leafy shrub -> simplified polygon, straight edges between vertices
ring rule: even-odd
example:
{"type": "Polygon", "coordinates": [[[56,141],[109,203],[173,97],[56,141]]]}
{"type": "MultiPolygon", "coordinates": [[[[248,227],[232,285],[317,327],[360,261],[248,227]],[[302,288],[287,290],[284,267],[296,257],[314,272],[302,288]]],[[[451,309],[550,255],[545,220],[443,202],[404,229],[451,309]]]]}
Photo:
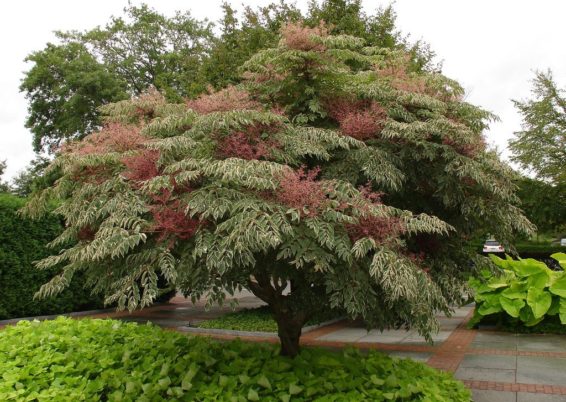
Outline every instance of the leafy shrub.
{"type": "MultiPolygon", "coordinates": [[[[257,308],[243,310],[235,312],[231,312],[215,319],[205,321],[198,325],[200,328],[233,330],[244,331],[277,332],[277,323],[273,318],[271,310],[268,306],[262,306],[257,308]]],[[[333,319],[341,316],[340,312],[334,311],[328,311],[318,314],[306,322],[305,326],[316,325],[333,319]]]]}
{"type": "Polygon", "coordinates": [[[48,215],[36,221],[24,218],[18,215],[17,211],[25,204],[25,200],[8,194],[0,194],[0,295],[0,319],[61,313],[99,308],[103,306],[102,298],[93,296],[82,285],[83,278],[80,273],[75,276],[71,283],[70,287],[56,296],[43,300],[34,300],[33,297],[37,290],[57,272],[53,269],[41,271],[34,267],[32,262],[50,255],[45,245],[54,239],[63,229],[60,219],[54,215],[48,215]]]}
{"type": "Polygon", "coordinates": [[[0,400],[48,400],[67,401],[90,400],[127,401],[284,401],[421,401],[470,401],[470,392],[449,374],[440,372],[417,362],[392,358],[376,352],[364,356],[352,349],[339,353],[315,349],[305,349],[294,359],[277,356],[277,346],[246,343],[236,341],[225,343],[198,337],[189,337],[153,326],[109,320],[75,320],[61,317],[54,321],[34,322],[25,321],[0,331],[0,371],[4,380],[0,383],[0,400]]]}
{"type": "MultiPolygon", "coordinates": [[[[493,262],[504,271],[495,276],[484,270],[482,279],[472,278],[469,283],[475,292],[476,308],[471,324],[473,325],[481,321],[483,317],[504,312],[514,318],[518,318],[526,327],[531,327],[540,323],[548,316],[558,316],[562,324],[566,325],[566,271],[556,272],[551,270],[542,262],[532,259],[525,259],[513,260],[509,256],[505,259],[490,255],[493,262]]],[[[550,256],[558,261],[562,268],[566,268],[566,254],[558,253],[550,256]]]]}

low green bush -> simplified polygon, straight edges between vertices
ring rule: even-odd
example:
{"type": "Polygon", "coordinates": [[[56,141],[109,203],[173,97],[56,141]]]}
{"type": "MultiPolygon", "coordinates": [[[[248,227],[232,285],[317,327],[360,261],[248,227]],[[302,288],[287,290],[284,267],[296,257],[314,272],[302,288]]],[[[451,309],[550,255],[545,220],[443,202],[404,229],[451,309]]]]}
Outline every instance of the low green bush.
{"type": "MultiPolygon", "coordinates": [[[[243,310],[235,312],[231,312],[215,319],[205,321],[199,324],[199,328],[236,330],[241,331],[277,332],[277,324],[273,318],[270,310],[268,306],[262,306],[256,308],[243,310]]],[[[307,321],[306,326],[319,324],[342,316],[341,312],[333,311],[328,311],[319,314],[307,321]]]]}
{"type": "Polygon", "coordinates": [[[338,353],[320,349],[305,349],[294,359],[279,356],[277,346],[235,341],[225,343],[199,337],[189,337],[153,326],[109,320],[74,320],[62,317],[54,321],[34,322],[26,321],[0,331],[0,400],[91,401],[255,401],[418,401],[452,402],[470,401],[470,392],[449,374],[438,371],[417,362],[392,358],[377,352],[364,355],[352,348],[338,353]]]}
{"type": "Polygon", "coordinates": [[[36,221],[21,217],[18,213],[18,209],[24,205],[25,200],[9,194],[0,194],[0,319],[4,319],[62,313],[101,308],[103,304],[102,297],[90,295],[90,290],[83,288],[82,276],[79,272],[73,279],[70,286],[57,296],[42,300],[34,300],[33,296],[37,290],[56,273],[52,270],[41,271],[33,266],[33,262],[50,255],[46,245],[56,237],[63,229],[60,219],[54,215],[48,216],[36,221]]]}
{"type": "MultiPolygon", "coordinates": [[[[470,324],[475,325],[486,317],[497,314],[505,313],[511,317],[517,319],[527,327],[532,327],[540,323],[547,317],[558,316],[561,324],[566,325],[566,271],[552,271],[542,262],[532,259],[524,259],[514,260],[507,256],[505,260],[490,254],[491,259],[501,270],[500,275],[494,275],[489,271],[482,271],[483,278],[471,278],[469,284],[475,292],[476,310],[470,324]]],[[[558,261],[562,268],[566,268],[566,254],[558,253],[550,256],[558,261]]]]}

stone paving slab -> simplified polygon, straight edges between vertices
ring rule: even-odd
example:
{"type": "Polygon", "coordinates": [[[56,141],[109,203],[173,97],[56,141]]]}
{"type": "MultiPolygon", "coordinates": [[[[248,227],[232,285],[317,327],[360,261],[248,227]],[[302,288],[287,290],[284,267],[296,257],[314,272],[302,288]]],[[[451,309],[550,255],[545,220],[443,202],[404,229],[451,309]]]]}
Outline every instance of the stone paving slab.
{"type": "Polygon", "coordinates": [[[523,356],[517,356],[517,375],[516,382],[521,383],[529,383],[540,384],[557,385],[562,386],[566,385],[566,359],[564,358],[541,357],[523,356]]]}
{"type": "Polygon", "coordinates": [[[460,364],[460,368],[476,368],[499,369],[505,369],[516,370],[517,364],[517,356],[508,356],[502,355],[496,356],[474,355],[466,355],[460,364]]]}
{"type": "Polygon", "coordinates": [[[467,367],[462,367],[460,366],[454,374],[455,378],[462,380],[473,380],[486,381],[515,383],[516,372],[514,369],[483,368],[467,367]]]}
{"type": "Polygon", "coordinates": [[[476,390],[472,390],[473,401],[476,402],[517,402],[516,392],[506,392],[490,390],[476,390]]]}
{"type": "Polygon", "coordinates": [[[539,394],[531,393],[517,392],[517,402],[566,402],[566,395],[539,394]]]}
{"type": "Polygon", "coordinates": [[[562,335],[521,334],[516,337],[517,346],[517,350],[528,351],[539,351],[562,352],[566,351],[566,337],[562,335]]]}

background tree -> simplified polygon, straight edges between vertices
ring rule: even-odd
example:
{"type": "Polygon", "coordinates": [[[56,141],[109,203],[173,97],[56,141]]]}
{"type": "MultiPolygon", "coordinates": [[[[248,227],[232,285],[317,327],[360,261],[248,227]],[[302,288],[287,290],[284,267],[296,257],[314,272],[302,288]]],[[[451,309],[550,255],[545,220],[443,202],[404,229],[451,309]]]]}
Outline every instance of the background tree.
{"type": "Polygon", "coordinates": [[[44,174],[45,170],[50,163],[50,159],[44,156],[38,155],[30,164],[26,169],[20,172],[12,179],[13,186],[13,193],[21,197],[27,197],[35,191],[48,187],[54,183],[59,176],[57,172],[52,172],[48,175],[44,174]]]}
{"type": "Polygon", "coordinates": [[[61,177],[54,186],[36,194],[26,208],[30,215],[40,215],[52,199],[58,200],[67,228],[52,246],[72,245],[37,264],[41,268],[56,268],[61,272],[38,292],[45,297],[63,290],[76,272],[84,272],[95,292],[105,293],[107,302],[132,309],[150,305],[158,293],[158,274],[193,298],[206,294],[210,303],[223,301],[226,291],[247,288],[270,306],[278,326],[282,354],[295,356],[303,324],[320,309],[339,308],[373,328],[413,327],[426,336],[438,328],[434,313],[449,310],[451,304],[462,300],[465,281],[475,268],[469,260],[477,257],[462,246],[479,230],[489,229],[505,242],[532,228],[516,206],[511,170],[485,149],[482,133],[491,114],[462,101],[463,90],[457,83],[435,72],[411,71],[410,52],[365,46],[363,39],[343,35],[329,36],[325,24],[315,27],[287,23],[277,46],[257,53],[243,65],[244,84],[217,91],[183,103],[171,103],[156,91],[103,107],[107,124],[103,129],[65,147],[48,170],[60,169],[61,177]]]}
{"type": "Polygon", "coordinates": [[[8,192],[11,190],[9,184],[5,182],[2,181],[2,177],[4,173],[7,166],[6,161],[0,161],[0,193],[4,192],[8,192]]]}
{"type": "Polygon", "coordinates": [[[566,98],[563,90],[559,89],[553,79],[551,72],[538,72],[533,82],[533,91],[534,99],[523,101],[513,101],[523,118],[523,130],[515,133],[515,139],[510,141],[509,147],[513,154],[511,159],[525,169],[535,173],[538,178],[555,183],[566,183],[566,98]]]}
{"type": "Polygon", "coordinates": [[[158,88],[170,101],[178,101],[185,97],[193,98],[206,91],[209,85],[217,89],[241,81],[238,68],[257,51],[277,44],[280,26],[283,22],[303,19],[311,26],[317,26],[321,20],[326,20],[335,32],[363,37],[368,45],[410,50],[413,69],[432,68],[433,53],[421,42],[412,45],[395,28],[395,14],[391,7],[377,10],[374,16],[364,14],[359,0],[328,0],[320,2],[312,2],[306,15],[283,1],[254,9],[246,7],[241,16],[228,4],[223,4],[224,16],[219,22],[220,34],[217,38],[212,35],[212,24],[194,19],[188,12],[177,12],[171,19],[144,5],[125,7],[123,17],[113,17],[106,26],[82,32],[58,32],[59,44],[48,44],[45,49],[32,53],[26,60],[34,64],[25,76],[19,89],[25,93],[29,103],[29,112],[26,125],[34,135],[34,150],[52,152],[62,142],[71,138],[79,138],[101,127],[98,106],[140,94],[151,87],[158,88]]]}
{"type": "Polygon", "coordinates": [[[101,105],[128,97],[124,83],[93,56],[83,44],[74,42],[61,45],[48,44],[44,50],[32,53],[26,60],[35,64],[26,75],[20,87],[25,93],[29,103],[26,125],[33,133],[33,147],[36,152],[45,151],[52,152],[64,141],[71,138],[80,138],[101,126],[97,109],[101,105]]]}
{"type": "Polygon", "coordinates": [[[537,226],[537,235],[541,233],[545,234],[560,235],[566,230],[566,183],[552,184],[539,180],[523,177],[517,183],[518,189],[517,194],[521,201],[521,206],[527,218],[537,226]]]}

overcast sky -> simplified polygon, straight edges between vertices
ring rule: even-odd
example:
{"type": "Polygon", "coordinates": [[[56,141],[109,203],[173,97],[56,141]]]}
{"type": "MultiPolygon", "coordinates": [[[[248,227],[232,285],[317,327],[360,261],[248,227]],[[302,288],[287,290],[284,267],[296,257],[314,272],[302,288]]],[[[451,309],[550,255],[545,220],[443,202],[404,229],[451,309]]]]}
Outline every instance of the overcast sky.
{"type": "MultiPolygon", "coordinates": [[[[422,39],[428,42],[443,62],[443,73],[461,82],[468,93],[467,100],[494,112],[501,118],[501,122],[493,124],[487,135],[488,141],[505,152],[507,142],[520,127],[520,118],[514,109],[510,99],[523,99],[529,96],[531,79],[535,70],[551,68],[560,86],[566,87],[566,47],[563,42],[566,37],[566,2],[557,0],[476,0],[472,1],[436,0],[397,0],[395,6],[398,16],[398,26],[404,34],[410,34],[413,40],[422,39]]],[[[89,29],[106,23],[111,15],[120,15],[128,0],[101,0],[93,1],[61,0],[17,0],[3,3],[0,18],[0,47],[2,54],[0,65],[0,161],[6,159],[9,167],[3,179],[8,179],[24,168],[34,156],[31,144],[32,136],[24,126],[27,104],[18,87],[24,71],[31,67],[22,61],[32,51],[42,49],[47,42],[54,40],[53,30],[89,29]]],[[[161,12],[171,16],[175,10],[190,10],[195,17],[216,21],[221,17],[220,0],[193,1],[189,0],[145,0],[147,4],[161,12]]],[[[371,13],[380,5],[388,5],[389,1],[367,0],[363,2],[366,11],[371,13]]],[[[247,0],[246,5],[269,5],[269,0],[247,0]]],[[[307,0],[297,0],[296,4],[305,10],[307,0]]],[[[230,2],[237,7],[243,2],[238,0],[230,2]]]]}

